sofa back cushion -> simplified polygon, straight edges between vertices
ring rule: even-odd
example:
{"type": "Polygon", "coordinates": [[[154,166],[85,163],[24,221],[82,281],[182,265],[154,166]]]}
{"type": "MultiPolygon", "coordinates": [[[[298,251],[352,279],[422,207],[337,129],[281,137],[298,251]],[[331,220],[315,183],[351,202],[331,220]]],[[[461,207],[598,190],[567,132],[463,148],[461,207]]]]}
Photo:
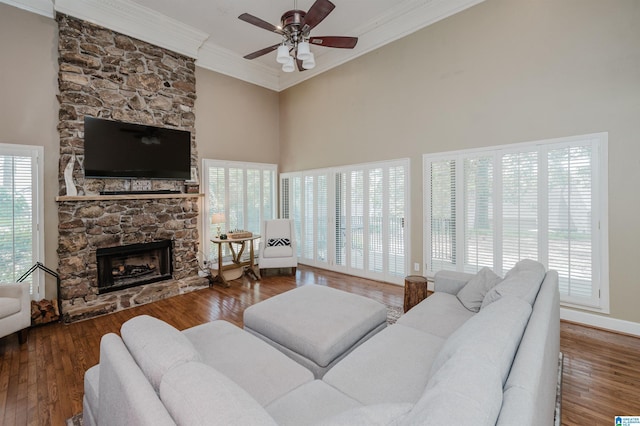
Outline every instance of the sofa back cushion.
{"type": "Polygon", "coordinates": [[[165,374],[160,385],[160,398],[177,424],[186,426],[213,425],[229,426],[236,425],[277,425],[273,419],[255,399],[231,380],[210,366],[196,362],[187,362],[172,369],[165,374]]]}
{"type": "Polygon", "coordinates": [[[502,388],[499,369],[493,361],[484,356],[478,356],[473,352],[457,352],[449,358],[429,381],[422,396],[411,410],[398,424],[403,425],[439,426],[444,425],[471,426],[494,426],[502,405],[502,388]]]}
{"type": "Polygon", "coordinates": [[[120,337],[113,333],[103,335],[100,346],[100,353],[98,411],[97,415],[100,425],[109,426],[131,425],[150,426],[176,425],[153,388],[130,354],[120,337]]]}
{"type": "Polygon", "coordinates": [[[493,287],[499,283],[502,279],[497,275],[488,267],[484,267],[468,281],[466,285],[457,293],[457,297],[466,309],[477,313],[480,309],[485,296],[493,287]]]}
{"type": "Polygon", "coordinates": [[[555,405],[555,396],[562,371],[558,368],[560,348],[560,299],[558,287],[558,273],[551,269],[546,275],[538,295],[529,321],[516,355],[504,389],[503,402],[497,425],[504,426],[516,424],[526,426],[553,424],[555,405]]]}
{"type": "Polygon", "coordinates": [[[491,289],[486,295],[482,303],[481,310],[490,304],[494,302],[504,295],[511,295],[522,299],[531,305],[533,304],[545,275],[545,267],[539,262],[529,259],[525,259],[520,261],[505,275],[504,280],[491,289]]]}
{"type": "Polygon", "coordinates": [[[429,378],[433,377],[446,362],[457,353],[467,353],[487,359],[499,369],[502,387],[505,383],[515,354],[532,310],[529,304],[515,297],[505,296],[485,308],[468,320],[447,339],[435,359],[431,367],[429,378]]]}
{"type": "Polygon", "coordinates": [[[158,392],[163,375],[172,368],[186,362],[193,361],[200,361],[201,357],[193,345],[185,335],[170,325],[156,318],[145,315],[132,318],[121,326],[121,335],[129,351],[156,391],[158,392]]]}

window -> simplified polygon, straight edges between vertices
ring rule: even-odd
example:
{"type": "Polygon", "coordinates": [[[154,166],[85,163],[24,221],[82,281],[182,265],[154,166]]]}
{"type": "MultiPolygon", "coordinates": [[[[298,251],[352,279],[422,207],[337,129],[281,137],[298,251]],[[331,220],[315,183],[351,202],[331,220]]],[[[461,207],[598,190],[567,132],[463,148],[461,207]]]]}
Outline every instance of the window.
{"type": "Polygon", "coordinates": [[[430,274],[445,269],[474,273],[485,265],[504,275],[519,259],[529,258],[536,259],[559,273],[561,300],[567,304],[608,311],[607,186],[607,133],[602,133],[500,147],[424,156],[425,200],[425,263],[430,274]]]}
{"type": "MultiPolygon", "coordinates": [[[[225,219],[224,223],[219,224],[222,232],[237,229],[242,229],[259,234],[264,220],[276,218],[276,184],[277,166],[272,164],[210,160],[204,159],[203,164],[203,190],[205,194],[205,218],[211,218],[213,214],[223,214],[225,219]]],[[[204,230],[203,234],[206,242],[217,234],[217,224],[211,224],[211,220],[204,220],[203,226],[204,230]]],[[[208,243],[205,248],[205,257],[209,259],[217,257],[213,243],[208,243]]]]}
{"type": "MultiPolygon", "coordinates": [[[[43,230],[39,225],[39,219],[42,215],[42,190],[43,182],[39,172],[42,167],[43,148],[33,146],[0,144],[0,282],[15,282],[37,262],[44,262],[43,237],[43,230]]],[[[40,283],[45,281],[35,272],[26,279],[31,282],[31,294],[34,299],[40,299],[40,283]]]]}
{"type": "Polygon", "coordinates": [[[408,160],[392,161],[282,174],[280,179],[281,197],[281,211],[284,217],[291,217],[295,223],[299,262],[306,264],[379,280],[401,284],[407,272],[407,232],[405,220],[408,210],[408,160]]]}

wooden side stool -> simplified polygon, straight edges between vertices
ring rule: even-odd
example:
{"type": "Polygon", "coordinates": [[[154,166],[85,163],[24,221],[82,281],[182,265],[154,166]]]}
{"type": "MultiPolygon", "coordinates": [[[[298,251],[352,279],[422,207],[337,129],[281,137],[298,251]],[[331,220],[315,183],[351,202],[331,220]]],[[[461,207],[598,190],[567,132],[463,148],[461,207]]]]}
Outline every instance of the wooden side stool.
{"type": "Polygon", "coordinates": [[[405,277],[404,298],[404,312],[406,312],[426,298],[429,294],[427,287],[427,278],[419,275],[411,275],[405,277]]]}

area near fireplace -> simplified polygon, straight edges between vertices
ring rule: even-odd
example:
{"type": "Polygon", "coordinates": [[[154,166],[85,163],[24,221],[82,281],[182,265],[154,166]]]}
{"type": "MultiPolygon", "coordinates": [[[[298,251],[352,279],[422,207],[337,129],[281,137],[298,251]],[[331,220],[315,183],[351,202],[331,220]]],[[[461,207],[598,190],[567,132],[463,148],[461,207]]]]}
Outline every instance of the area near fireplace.
{"type": "Polygon", "coordinates": [[[105,248],[100,248],[96,250],[98,282],[98,293],[102,294],[122,289],[134,287],[155,282],[167,280],[172,278],[172,240],[163,240],[155,242],[135,244],[105,248]]]}
{"type": "MultiPolygon", "coordinates": [[[[185,194],[185,180],[151,180],[151,190],[170,192],[165,195],[128,195],[100,196],[101,192],[123,191],[133,183],[122,179],[86,179],[84,173],[84,117],[89,116],[140,124],[191,131],[191,167],[197,171],[198,159],[195,137],[195,63],[193,59],[63,14],[57,14],[59,33],[59,120],[60,149],[58,213],[58,270],[61,281],[60,295],[63,320],[67,322],[91,317],[158,300],[209,286],[207,279],[198,276],[197,258],[199,239],[197,225],[201,199],[200,194],[185,194]],[[166,267],[163,272],[137,270],[132,274],[140,277],[112,277],[114,282],[101,287],[99,276],[99,253],[114,248],[156,243],[169,241],[171,252],[165,260],[142,259],[145,268],[152,269],[166,267]],[[73,183],[77,188],[77,196],[68,196],[64,172],[67,167],[72,168],[73,183]],[[133,286],[133,278],[141,278],[137,285],[133,286]]],[[[125,271],[132,265],[116,265],[125,271]]]]}

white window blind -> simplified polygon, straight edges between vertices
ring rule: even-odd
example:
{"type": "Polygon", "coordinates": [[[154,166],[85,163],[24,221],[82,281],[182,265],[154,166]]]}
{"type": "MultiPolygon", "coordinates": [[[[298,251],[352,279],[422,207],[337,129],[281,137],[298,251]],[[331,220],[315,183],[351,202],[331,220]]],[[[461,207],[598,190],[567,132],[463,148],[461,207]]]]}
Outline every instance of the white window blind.
{"type": "Polygon", "coordinates": [[[475,157],[464,158],[464,240],[465,272],[475,273],[481,268],[486,266],[493,267],[494,263],[494,250],[495,232],[493,198],[493,157],[484,155],[475,157]]]}
{"type": "MultiPolygon", "coordinates": [[[[225,223],[220,224],[221,231],[225,232],[235,229],[243,229],[259,235],[264,220],[275,218],[276,198],[275,190],[276,184],[277,166],[272,164],[239,162],[212,160],[204,159],[203,164],[203,190],[205,194],[205,203],[206,209],[203,224],[205,241],[209,241],[217,232],[218,224],[211,224],[210,218],[213,214],[220,213],[224,214],[225,223]]],[[[218,246],[210,243],[205,246],[205,256],[210,259],[217,256],[216,250],[218,246]]]]}
{"type": "MultiPolygon", "coordinates": [[[[41,166],[43,148],[39,147],[4,144],[0,144],[0,282],[15,282],[37,262],[44,262],[43,255],[43,244],[42,231],[38,225],[38,220],[41,216],[42,196],[42,178],[39,174],[41,166]]],[[[34,299],[39,299],[41,295],[40,282],[44,280],[37,271],[25,279],[31,283],[31,294],[34,299]]]]}
{"type": "Polygon", "coordinates": [[[607,166],[606,161],[607,135],[603,133],[500,147],[424,156],[425,196],[425,261],[430,275],[443,268],[473,273],[486,265],[502,275],[523,258],[536,259],[559,273],[561,298],[564,303],[608,311],[608,254],[606,229],[607,217],[607,166]]]}
{"type": "Polygon", "coordinates": [[[408,160],[392,161],[282,174],[280,178],[281,196],[281,211],[294,220],[300,249],[298,262],[356,275],[400,284],[407,273],[406,219],[408,208],[408,160]]]}

